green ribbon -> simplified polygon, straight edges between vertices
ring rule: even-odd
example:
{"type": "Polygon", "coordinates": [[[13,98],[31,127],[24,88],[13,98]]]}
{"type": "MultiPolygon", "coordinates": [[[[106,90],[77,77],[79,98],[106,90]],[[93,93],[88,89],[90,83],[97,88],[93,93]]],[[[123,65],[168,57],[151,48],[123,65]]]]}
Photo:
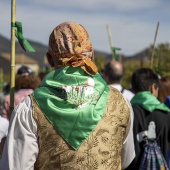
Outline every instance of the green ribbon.
{"type": "Polygon", "coordinates": [[[144,91],[136,93],[134,97],[132,98],[131,103],[132,104],[137,104],[141,106],[143,108],[150,112],[152,112],[156,109],[165,111],[170,112],[170,109],[167,107],[166,107],[164,103],[162,103],[154,96],[148,91],[144,91]]]}
{"type": "Polygon", "coordinates": [[[12,21],[11,26],[17,28],[15,32],[15,35],[19,42],[19,43],[24,50],[25,52],[26,50],[26,49],[31,52],[35,52],[34,48],[30,45],[28,41],[23,37],[22,27],[22,23],[17,21],[14,23],[12,21]]]}
{"type": "Polygon", "coordinates": [[[116,53],[116,51],[121,50],[120,48],[114,47],[113,47],[112,51],[113,49],[114,58],[117,62],[118,59],[116,53]]]}

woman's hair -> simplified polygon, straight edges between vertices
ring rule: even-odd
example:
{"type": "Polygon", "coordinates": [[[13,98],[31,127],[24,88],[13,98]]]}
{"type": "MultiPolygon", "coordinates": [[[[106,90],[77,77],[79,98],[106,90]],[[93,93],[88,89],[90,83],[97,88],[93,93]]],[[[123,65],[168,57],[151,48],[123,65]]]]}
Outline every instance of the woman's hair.
{"type": "Polygon", "coordinates": [[[33,89],[33,90],[40,86],[41,81],[39,77],[34,75],[16,75],[15,82],[15,90],[17,91],[21,89],[33,89]]]}
{"type": "Polygon", "coordinates": [[[164,102],[166,98],[166,97],[170,95],[170,80],[168,78],[162,77],[164,78],[161,78],[160,82],[160,86],[158,94],[158,100],[163,103],[164,103],[164,102]]]}

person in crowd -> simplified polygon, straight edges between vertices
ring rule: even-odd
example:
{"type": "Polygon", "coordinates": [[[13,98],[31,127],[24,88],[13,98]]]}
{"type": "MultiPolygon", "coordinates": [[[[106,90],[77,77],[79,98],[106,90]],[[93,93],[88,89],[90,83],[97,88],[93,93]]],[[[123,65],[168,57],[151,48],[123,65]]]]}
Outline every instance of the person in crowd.
{"type": "MultiPolygon", "coordinates": [[[[0,114],[0,158],[1,160],[1,156],[5,140],[5,139],[7,135],[9,125],[9,121],[5,118],[3,118],[0,114]]],[[[0,113],[2,112],[3,106],[3,101],[4,95],[8,94],[9,89],[8,86],[9,88],[9,83],[5,83],[7,84],[4,84],[2,93],[0,93],[0,113]]]]}
{"type": "Polygon", "coordinates": [[[0,114],[2,112],[3,104],[3,96],[4,96],[3,92],[1,93],[0,94],[0,114]]]}
{"type": "Polygon", "coordinates": [[[170,80],[168,78],[164,77],[163,76],[160,80],[160,86],[158,96],[158,100],[163,103],[169,108],[170,108],[170,80]]]}
{"type": "MultiPolygon", "coordinates": [[[[15,86],[14,103],[14,107],[18,105],[25,97],[32,93],[36,88],[40,86],[41,81],[39,77],[33,74],[33,73],[32,69],[27,66],[23,65],[17,70],[17,74],[15,78],[15,86]]],[[[8,119],[9,121],[10,114],[9,116],[10,99],[10,94],[3,96],[3,105],[1,113],[1,116],[8,119]]]]}
{"type": "Polygon", "coordinates": [[[170,95],[168,95],[165,99],[164,103],[169,109],[170,107],[170,95]]]}
{"type": "Polygon", "coordinates": [[[8,95],[10,92],[10,83],[9,82],[5,82],[3,88],[3,93],[4,95],[8,95]]]}
{"type": "MultiPolygon", "coordinates": [[[[17,74],[15,78],[15,86],[14,103],[14,107],[15,107],[27,96],[32,93],[33,93],[33,89],[34,91],[40,85],[41,81],[39,77],[35,75],[33,75],[33,73],[32,69],[26,66],[22,66],[17,70],[17,74]]],[[[1,153],[3,149],[4,144],[8,130],[10,115],[9,111],[10,109],[10,94],[6,93],[8,94],[3,96],[2,104],[2,108],[0,113],[1,115],[1,120],[0,131],[2,131],[1,135],[0,152],[1,153]],[[5,119],[7,120],[4,120],[5,119]]]]}
{"type": "Polygon", "coordinates": [[[123,75],[123,67],[122,63],[121,63],[117,61],[113,60],[109,62],[104,66],[104,67],[102,75],[103,77],[109,85],[115,88],[120,91],[123,95],[125,97],[130,101],[131,101],[132,97],[133,99],[134,93],[129,90],[122,87],[121,82],[123,75]]]}
{"type": "Polygon", "coordinates": [[[170,80],[169,79],[165,77],[161,77],[160,80],[160,84],[158,94],[158,100],[162,103],[164,103],[166,98],[168,98],[166,97],[170,95],[170,80]]]}
{"type": "Polygon", "coordinates": [[[133,124],[133,112],[130,103],[122,96],[120,92],[113,88],[108,86],[99,73],[96,66],[93,61],[94,55],[88,33],[82,25],[75,22],[64,22],[54,28],[49,38],[49,48],[46,55],[49,63],[55,69],[45,76],[40,87],[35,90],[32,95],[25,98],[15,109],[12,114],[9,132],[3,153],[0,167],[4,170],[13,169],[22,170],[45,169],[43,170],[64,169],[70,169],[74,170],[78,169],[103,170],[111,169],[119,170],[127,167],[135,156],[132,130],[133,124]]]}
{"type": "Polygon", "coordinates": [[[134,160],[129,167],[129,169],[139,169],[139,167],[143,153],[144,149],[144,142],[145,137],[148,133],[148,129],[142,129],[140,128],[145,124],[141,125],[141,123],[143,118],[146,118],[147,122],[146,121],[147,128],[148,128],[149,122],[153,121],[155,125],[156,129],[156,140],[162,151],[163,155],[167,162],[168,162],[168,153],[170,138],[170,109],[167,107],[157,99],[158,95],[159,87],[159,78],[157,74],[151,69],[147,68],[140,68],[133,72],[131,82],[133,91],[135,92],[135,96],[132,98],[131,102],[134,113],[134,126],[133,130],[135,146],[135,150],[136,156],[134,160]]]}
{"type": "Polygon", "coordinates": [[[1,157],[2,152],[3,148],[5,139],[4,141],[4,139],[7,135],[9,125],[9,121],[5,118],[4,119],[1,115],[0,117],[0,159],[1,157]]]}

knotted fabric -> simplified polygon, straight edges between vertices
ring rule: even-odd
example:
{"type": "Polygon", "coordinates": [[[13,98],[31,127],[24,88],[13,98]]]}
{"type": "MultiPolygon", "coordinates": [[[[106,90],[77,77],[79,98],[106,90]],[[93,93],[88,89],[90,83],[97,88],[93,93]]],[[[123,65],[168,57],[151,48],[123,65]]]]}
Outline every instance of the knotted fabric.
{"type": "Polygon", "coordinates": [[[61,64],[56,66],[59,68],[66,66],[78,67],[79,66],[88,74],[92,75],[96,74],[98,70],[96,66],[92,61],[94,57],[94,55],[90,41],[89,36],[87,32],[82,25],[79,24],[74,22],[64,22],[55,28],[52,32],[49,38],[49,46],[48,53],[53,57],[58,57],[58,59],[61,64]]]}

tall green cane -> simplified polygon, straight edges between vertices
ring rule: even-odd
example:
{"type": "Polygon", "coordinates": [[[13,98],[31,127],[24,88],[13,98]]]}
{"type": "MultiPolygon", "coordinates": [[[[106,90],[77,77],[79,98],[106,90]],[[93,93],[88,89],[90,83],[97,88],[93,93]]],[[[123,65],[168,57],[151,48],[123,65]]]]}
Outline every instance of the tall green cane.
{"type": "Polygon", "coordinates": [[[114,47],[113,46],[111,33],[109,25],[107,23],[107,27],[109,42],[112,56],[113,61],[114,60],[118,60],[118,58],[116,54],[117,49],[118,50],[122,50],[120,48],[114,47]]]}
{"type": "Polygon", "coordinates": [[[14,102],[15,84],[15,35],[18,40],[20,45],[23,49],[25,52],[26,50],[26,49],[31,52],[35,52],[34,48],[30,45],[28,41],[23,37],[22,23],[17,21],[15,21],[16,6],[16,2],[17,1],[13,0],[11,2],[11,56],[10,61],[11,59],[10,80],[10,109],[10,114],[11,114],[14,108],[14,102]]]}
{"type": "MultiPolygon", "coordinates": [[[[15,28],[11,26],[11,52],[10,59],[11,63],[10,72],[10,109],[9,107],[10,114],[10,116],[14,108],[14,100],[15,84],[15,28]]],[[[15,23],[16,6],[16,2],[15,0],[11,0],[11,23],[15,23]]]]}
{"type": "Polygon", "coordinates": [[[152,51],[150,61],[150,67],[152,70],[153,66],[154,54],[155,48],[155,44],[157,36],[159,26],[159,22],[158,21],[157,26],[155,34],[154,41],[152,48],[152,51]]]}
{"type": "Polygon", "coordinates": [[[4,92],[3,91],[3,70],[4,69],[0,68],[0,93],[4,92]]]}
{"type": "Polygon", "coordinates": [[[109,41],[111,52],[113,60],[115,60],[114,52],[113,48],[112,39],[110,28],[108,24],[107,23],[107,28],[109,41]]]}

